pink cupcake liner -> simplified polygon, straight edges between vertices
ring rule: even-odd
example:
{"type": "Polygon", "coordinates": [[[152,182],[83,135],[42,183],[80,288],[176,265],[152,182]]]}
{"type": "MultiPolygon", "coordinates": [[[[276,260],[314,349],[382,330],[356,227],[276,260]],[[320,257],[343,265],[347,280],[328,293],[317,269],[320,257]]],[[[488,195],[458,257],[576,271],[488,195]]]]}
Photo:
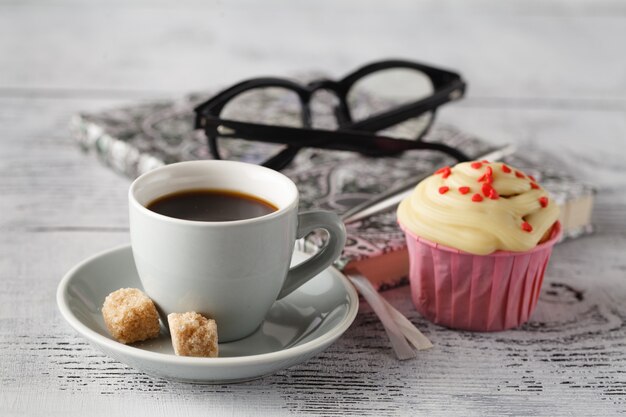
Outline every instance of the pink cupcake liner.
{"type": "Polygon", "coordinates": [[[544,275],[554,245],[561,237],[561,224],[556,222],[551,232],[549,240],[526,252],[498,251],[489,255],[475,255],[429,241],[415,235],[400,224],[405,233],[407,242],[410,262],[410,283],[413,302],[420,313],[432,322],[451,328],[474,331],[498,331],[517,327],[528,320],[537,303],[544,275]]]}

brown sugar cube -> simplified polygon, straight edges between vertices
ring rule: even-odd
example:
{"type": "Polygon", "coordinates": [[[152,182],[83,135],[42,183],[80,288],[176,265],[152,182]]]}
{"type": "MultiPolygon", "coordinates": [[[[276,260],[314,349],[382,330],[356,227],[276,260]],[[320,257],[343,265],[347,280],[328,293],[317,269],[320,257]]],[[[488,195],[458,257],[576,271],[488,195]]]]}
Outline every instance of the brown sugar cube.
{"type": "Polygon", "coordinates": [[[168,315],[169,327],[175,354],[181,356],[208,357],[218,357],[218,338],[216,322],[212,319],[208,319],[195,312],[187,312],[185,313],[172,313],[168,315]]]}
{"type": "Polygon", "coordinates": [[[156,308],[152,300],[148,296],[138,289],[132,288],[123,288],[109,294],[106,298],[102,308],[102,312],[106,326],[110,334],[118,341],[125,344],[141,341],[157,337],[160,331],[159,318],[156,308]]]}

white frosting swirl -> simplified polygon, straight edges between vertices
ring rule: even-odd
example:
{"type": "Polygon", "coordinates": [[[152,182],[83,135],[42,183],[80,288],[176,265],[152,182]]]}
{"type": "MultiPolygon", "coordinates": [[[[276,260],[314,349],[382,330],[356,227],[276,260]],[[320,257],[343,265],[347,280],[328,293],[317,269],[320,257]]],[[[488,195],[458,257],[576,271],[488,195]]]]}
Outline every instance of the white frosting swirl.
{"type": "Polygon", "coordinates": [[[446,168],[420,182],[409,196],[401,202],[397,214],[401,225],[416,235],[437,243],[474,254],[483,255],[503,250],[520,252],[530,250],[538,244],[544,235],[550,231],[559,214],[559,207],[534,180],[518,170],[500,163],[474,162],[461,163],[452,168],[446,168]]]}

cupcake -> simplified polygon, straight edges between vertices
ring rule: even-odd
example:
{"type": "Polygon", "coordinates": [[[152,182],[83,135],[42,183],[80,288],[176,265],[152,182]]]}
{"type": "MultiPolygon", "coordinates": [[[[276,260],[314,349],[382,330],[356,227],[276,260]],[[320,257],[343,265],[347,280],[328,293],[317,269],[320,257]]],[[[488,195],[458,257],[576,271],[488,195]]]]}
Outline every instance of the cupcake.
{"type": "Polygon", "coordinates": [[[560,239],[559,207],[533,177],[505,164],[485,161],[459,163],[454,167],[444,167],[418,184],[411,194],[398,207],[398,221],[406,237],[410,260],[410,280],[413,302],[420,313],[433,322],[451,328],[476,331],[497,331],[516,327],[527,321],[537,303],[544,274],[553,246],[560,239]]]}

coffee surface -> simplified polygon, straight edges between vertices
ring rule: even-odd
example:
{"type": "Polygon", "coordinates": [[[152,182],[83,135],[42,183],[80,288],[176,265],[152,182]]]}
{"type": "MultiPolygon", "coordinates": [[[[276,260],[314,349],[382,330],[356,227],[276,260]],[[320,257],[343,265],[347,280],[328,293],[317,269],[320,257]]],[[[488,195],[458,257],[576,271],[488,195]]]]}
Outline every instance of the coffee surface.
{"type": "Polygon", "coordinates": [[[180,219],[198,221],[209,221],[213,222],[242,220],[262,216],[278,210],[274,205],[256,196],[229,190],[198,189],[178,192],[163,196],[149,203],[146,207],[150,210],[166,216],[180,219]]]}

